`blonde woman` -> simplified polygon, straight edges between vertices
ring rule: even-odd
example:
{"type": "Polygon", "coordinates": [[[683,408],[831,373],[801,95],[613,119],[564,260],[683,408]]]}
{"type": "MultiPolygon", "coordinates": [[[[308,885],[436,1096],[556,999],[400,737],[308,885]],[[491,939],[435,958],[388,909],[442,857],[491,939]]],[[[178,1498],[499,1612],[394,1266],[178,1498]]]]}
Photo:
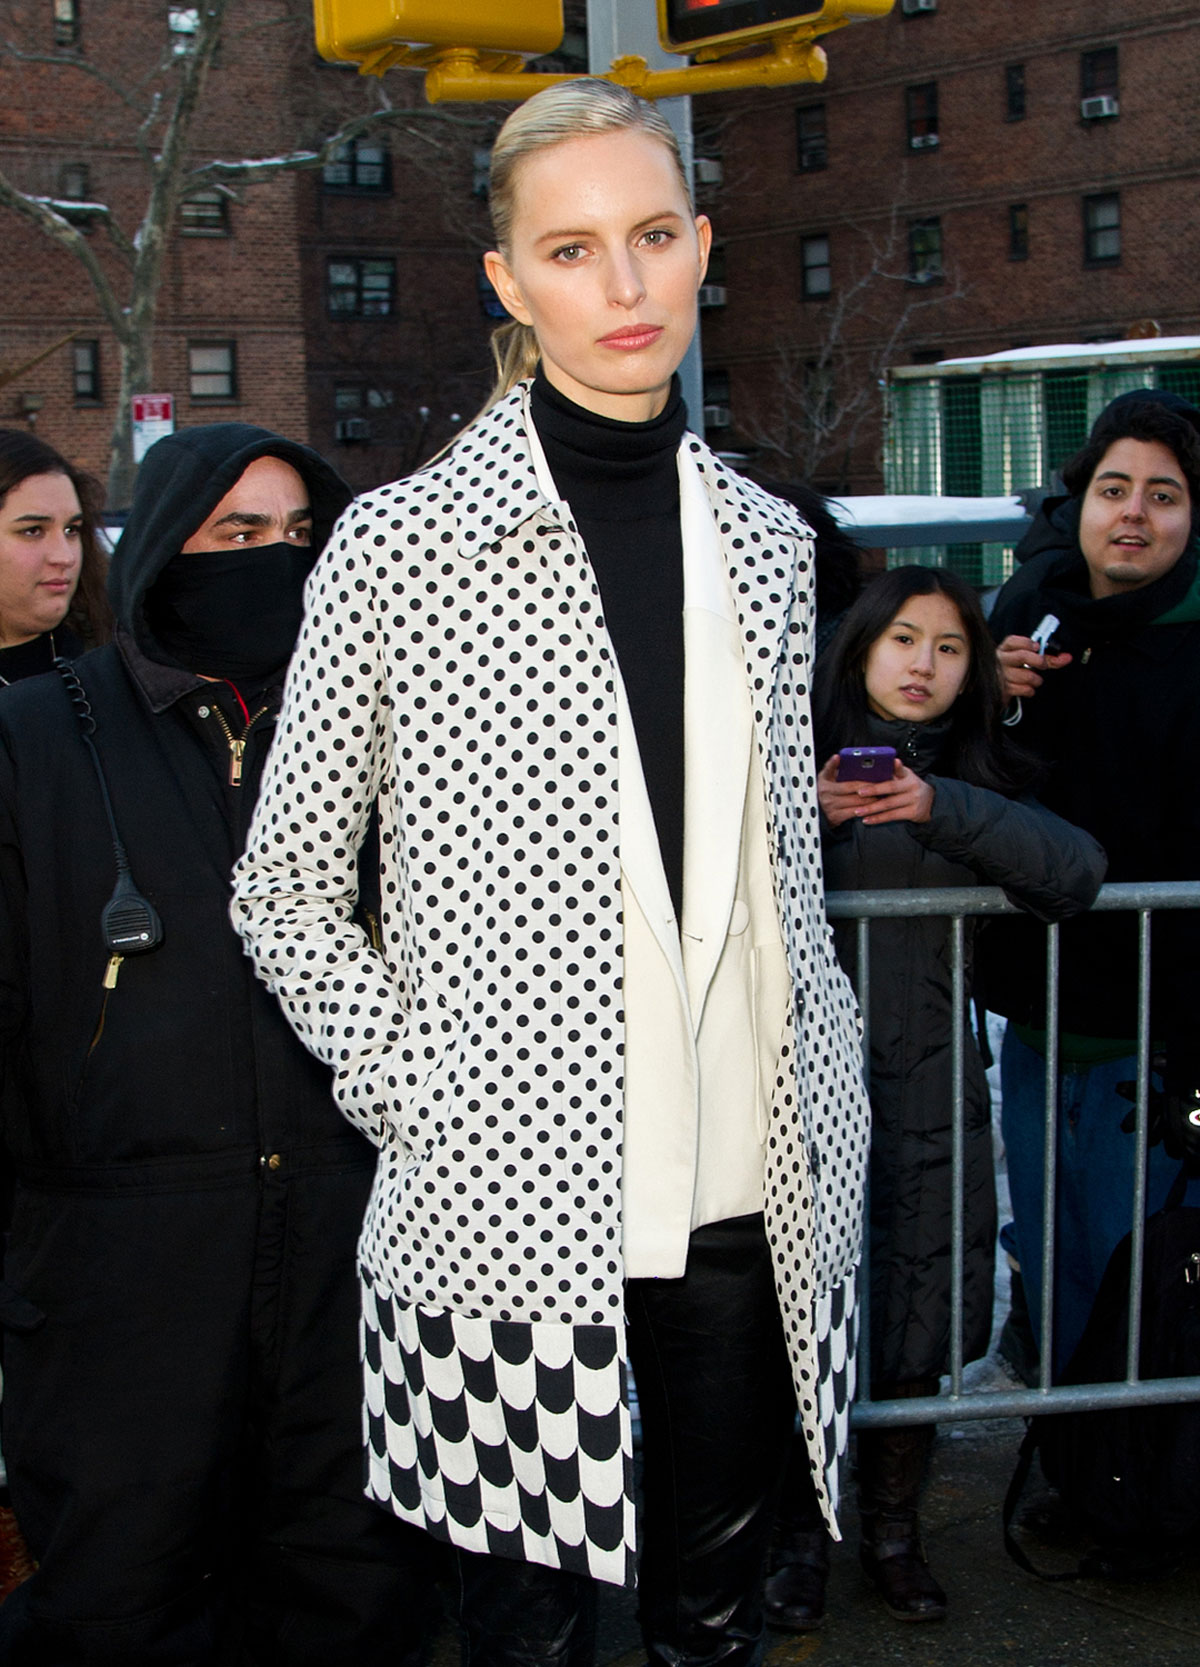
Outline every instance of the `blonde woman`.
{"type": "Polygon", "coordinates": [[[811,533],[791,508],[735,478],[686,428],[675,372],[692,336],[711,232],[691,206],[671,129],[653,109],[614,85],[582,79],[539,94],[508,118],[493,152],[491,279],[513,321],[499,332],[495,399],[439,462],[354,504],[314,577],[272,764],[237,884],[236,918],[259,967],[308,1045],[336,1066],[342,1108],[381,1148],[362,1244],[369,1493],[461,1551],[473,1661],[584,1660],[591,1579],[632,1583],[635,1559],[627,1363],[639,1388],[646,1459],[640,1619],[653,1662],[754,1664],[762,1650],[761,1576],[772,1498],[798,1405],[817,1499],[831,1526],[852,1381],[853,1295],[867,1129],[855,1009],[824,924],[807,680],[813,622],[811,533]],[[381,827],[382,947],[375,950],[350,923],[356,852],[376,803],[381,827]]]}

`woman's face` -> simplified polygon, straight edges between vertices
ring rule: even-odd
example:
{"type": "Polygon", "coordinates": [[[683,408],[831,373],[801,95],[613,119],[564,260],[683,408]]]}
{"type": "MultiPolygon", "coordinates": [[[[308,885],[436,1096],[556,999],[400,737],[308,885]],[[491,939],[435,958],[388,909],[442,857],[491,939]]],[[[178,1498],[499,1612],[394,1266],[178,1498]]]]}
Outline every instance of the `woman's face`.
{"type": "Polygon", "coordinates": [[[54,629],[64,618],[78,582],[82,558],[81,533],[83,514],[74,487],[66,474],[50,473],[29,476],[10,490],[0,505],[0,646],[12,646],[54,629]]]}
{"type": "Polygon", "coordinates": [[[945,714],[961,691],[970,667],[970,651],[964,624],[955,605],[945,595],[936,592],[908,597],[884,632],[874,640],[868,652],[865,669],[865,685],[871,711],[881,718],[926,722],[945,714]]]}
{"type": "Polygon", "coordinates": [[[511,246],[506,256],[494,251],[484,257],[488,275],[509,313],[535,330],[547,379],[568,398],[596,413],[621,420],[646,421],[664,409],[672,377],[694,335],[698,291],[707,263],[712,231],[706,216],[694,216],[667,145],[647,132],[633,129],[572,139],[530,156],[517,167],[511,246]]]}

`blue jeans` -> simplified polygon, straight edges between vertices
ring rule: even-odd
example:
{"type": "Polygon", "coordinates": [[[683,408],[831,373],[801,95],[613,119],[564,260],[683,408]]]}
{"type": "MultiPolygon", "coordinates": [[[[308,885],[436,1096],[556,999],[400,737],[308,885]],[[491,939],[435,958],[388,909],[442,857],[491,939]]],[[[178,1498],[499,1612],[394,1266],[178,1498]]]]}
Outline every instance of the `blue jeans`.
{"type": "MultiPolygon", "coordinates": [[[[1116,1244],[1131,1230],[1136,1137],[1120,1128],[1132,1103],[1115,1092],[1117,1083],[1136,1079],[1136,1057],[1130,1056],[1088,1068],[1069,1066],[1060,1070],[1056,1186],[1053,1375],[1058,1378],[1082,1335],[1103,1274],[1116,1244]]],[[[1002,1121],[1019,1262],[1034,1331],[1041,1345],[1042,1236],[1045,1063],[1043,1056],[1023,1043],[1008,1026],[1001,1051],[1002,1121]]],[[[1149,1148],[1147,1170],[1147,1214],[1161,1207],[1180,1167],[1158,1144],[1149,1148]]],[[[1200,1203],[1200,1184],[1191,1183],[1187,1202],[1200,1203]]]]}

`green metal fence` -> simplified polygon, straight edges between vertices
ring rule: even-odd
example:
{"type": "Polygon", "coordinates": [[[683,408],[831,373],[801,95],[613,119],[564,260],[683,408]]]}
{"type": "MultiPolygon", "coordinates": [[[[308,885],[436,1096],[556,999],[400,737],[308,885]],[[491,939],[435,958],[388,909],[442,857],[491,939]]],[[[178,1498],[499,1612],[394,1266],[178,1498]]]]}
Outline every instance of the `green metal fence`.
{"type": "MultiPolygon", "coordinates": [[[[1166,388],[1200,404],[1200,339],[1176,338],[1065,349],[1021,350],[989,357],[894,369],[887,376],[884,470],[887,492],[967,496],[992,496],[1054,486],[1057,470],[1080,448],[1097,415],[1115,396],[1138,387],[1166,388]]],[[[929,565],[950,565],[978,586],[1000,584],[1012,571],[1012,546],[1000,544],[961,544],[889,551],[892,564],[917,560],[929,565]]]]}

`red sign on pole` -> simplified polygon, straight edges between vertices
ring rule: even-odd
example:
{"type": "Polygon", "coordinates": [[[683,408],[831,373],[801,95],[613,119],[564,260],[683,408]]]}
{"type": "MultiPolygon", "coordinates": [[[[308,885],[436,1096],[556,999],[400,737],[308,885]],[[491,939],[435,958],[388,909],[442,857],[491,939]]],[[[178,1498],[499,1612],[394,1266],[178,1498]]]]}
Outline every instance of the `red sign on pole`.
{"type": "Polygon", "coordinates": [[[147,394],[132,396],[132,447],[134,463],[139,465],[149,447],[159,439],[174,432],[173,394],[147,394]]]}

